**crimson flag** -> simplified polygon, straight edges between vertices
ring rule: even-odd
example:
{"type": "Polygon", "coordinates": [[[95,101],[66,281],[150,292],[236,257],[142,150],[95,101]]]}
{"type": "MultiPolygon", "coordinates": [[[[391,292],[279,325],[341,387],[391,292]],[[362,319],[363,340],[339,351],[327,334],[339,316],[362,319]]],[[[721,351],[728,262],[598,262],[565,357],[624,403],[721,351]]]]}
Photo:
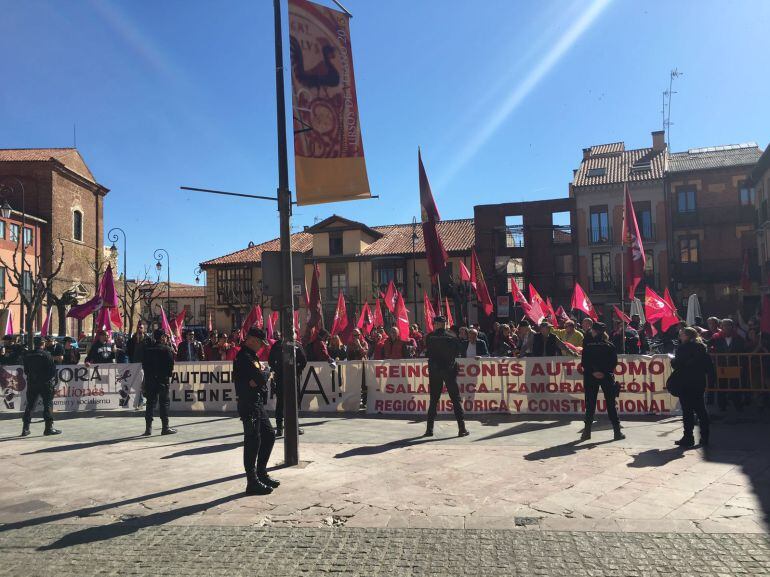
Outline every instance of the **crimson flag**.
{"type": "Polygon", "coordinates": [[[550,320],[551,324],[556,324],[556,313],[553,307],[550,296],[546,298],[546,307],[545,311],[546,315],[550,320]]]}
{"type": "Polygon", "coordinates": [[[176,345],[176,339],[174,334],[172,330],[167,317],[165,311],[162,306],[160,306],[161,318],[161,328],[169,337],[172,343],[176,345]]]}
{"type": "Polygon", "coordinates": [[[399,332],[400,339],[403,341],[409,341],[410,337],[410,327],[407,308],[406,307],[401,293],[398,292],[395,310],[396,321],[399,332]]]}
{"type": "Polygon", "coordinates": [[[448,256],[437,229],[437,223],[441,220],[422,161],[420,152],[418,148],[419,178],[421,213],[423,236],[427,261],[430,274],[433,278],[445,269],[448,261],[448,256]]]}
{"type": "Polygon", "coordinates": [[[47,314],[40,331],[40,336],[44,338],[45,337],[49,336],[52,313],[52,307],[49,307],[47,314]]]}
{"type": "Polygon", "coordinates": [[[308,298],[308,318],[306,328],[308,330],[319,328],[324,328],[319,281],[320,272],[317,264],[314,264],[313,273],[310,292],[308,298]]]}
{"type": "Polygon", "coordinates": [[[463,261],[459,261],[460,277],[461,281],[466,282],[471,282],[472,289],[476,289],[476,283],[472,279],[471,273],[465,265],[463,261]]]}
{"type": "Polygon", "coordinates": [[[450,327],[454,326],[454,321],[453,317],[447,297],[443,297],[445,298],[445,309],[447,324],[445,326],[450,327]]]}
{"type": "Polygon", "coordinates": [[[648,322],[652,323],[658,320],[661,320],[661,327],[664,332],[668,330],[672,325],[679,322],[676,312],[672,310],[669,304],[649,287],[646,287],[645,298],[645,315],[648,322]]]}
{"type": "Polygon", "coordinates": [[[399,294],[392,279],[391,279],[388,285],[385,295],[383,296],[385,305],[392,314],[395,314],[395,310],[397,298],[397,294],[399,294]]]}
{"type": "Polygon", "coordinates": [[[625,249],[623,254],[625,274],[625,280],[628,298],[633,301],[636,288],[643,278],[646,262],[646,258],[632,201],[630,195],[627,182],[625,185],[625,207],[622,234],[623,245],[625,249]]]}
{"type": "Polygon", "coordinates": [[[562,322],[562,324],[569,320],[569,317],[566,312],[563,308],[562,306],[559,306],[555,313],[558,320],[562,322]]]}
{"type": "Polygon", "coordinates": [[[545,305],[547,305],[531,282],[529,285],[529,293],[530,298],[529,300],[533,305],[536,301],[545,311],[545,305]]]}
{"type": "Polygon", "coordinates": [[[375,309],[373,315],[373,321],[372,319],[373,328],[384,327],[384,320],[381,308],[380,300],[378,297],[376,300],[375,309]]]}
{"type": "Polygon", "coordinates": [[[426,334],[433,332],[434,330],[433,318],[436,316],[431,302],[428,297],[427,292],[424,291],[424,318],[426,334]]]}
{"type": "Polygon", "coordinates": [[[511,292],[514,303],[518,302],[523,303],[529,304],[526,298],[521,291],[517,283],[515,278],[512,277],[510,280],[510,284],[511,292]]]}
{"type": "Polygon", "coordinates": [[[749,251],[744,249],[743,262],[742,272],[741,279],[741,286],[744,291],[750,291],[751,287],[751,281],[749,271],[749,251]]]}
{"type": "Polygon", "coordinates": [[[345,300],[343,292],[341,290],[338,295],[338,301],[334,319],[331,331],[331,335],[335,335],[344,333],[349,324],[348,320],[345,300]]]}
{"type": "Polygon", "coordinates": [[[580,310],[586,314],[596,322],[599,318],[588,296],[579,284],[576,281],[572,298],[571,307],[572,310],[580,310]]]}
{"type": "Polygon", "coordinates": [[[631,322],[631,319],[622,311],[616,306],[613,305],[613,309],[616,317],[620,320],[627,324],[631,322]]]}
{"type": "Polygon", "coordinates": [[[471,258],[471,285],[475,287],[477,299],[481,304],[484,311],[487,316],[490,316],[494,310],[494,306],[487,287],[484,277],[483,272],[481,268],[474,248],[473,247],[471,258]]]}
{"type": "Polygon", "coordinates": [[[123,328],[123,324],[121,315],[119,309],[116,307],[108,309],[109,313],[111,322],[113,328],[123,328]]]}
{"type": "Polygon", "coordinates": [[[242,323],[241,332],[241,340],[245,340],[248,330],[257,323],[258,317],[261,317],[261,307],[258,305],[254,305],[249,313],[242,323]]]}
{"type": "Polygon", "coordinates": [[[537,325],[539,325],[545,317],[545,312],[541,306],[541,302],[537,301],[534,301],[530,303],[522,302],[521,305],[523,310],[525,314],[531,321],[537,325]]]}
{"type": "Polygon", "coordinates": [[[674,313],[677,313],[677,309],[672,298],[670,293],[668,287],[665,287],[664,292],[663,298],[669,306],[674,313]]]}
{"type": "Polygon", "coordinates": [[[364,305],[360,313],[359,318],[357,322],[357,328],[361,330],[363,334],[368,335],[371,331],[373,327],[372,316],[371,310],[367,300],[364,305]]]}

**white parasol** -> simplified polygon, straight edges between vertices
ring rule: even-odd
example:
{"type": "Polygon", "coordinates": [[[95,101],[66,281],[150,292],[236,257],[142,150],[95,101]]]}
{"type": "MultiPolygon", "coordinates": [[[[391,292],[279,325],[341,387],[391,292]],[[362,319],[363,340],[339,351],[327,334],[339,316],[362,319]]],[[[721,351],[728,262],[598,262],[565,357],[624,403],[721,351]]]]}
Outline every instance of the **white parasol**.
{"type": "Polygon", "coordinates": [[[702,317],[701,309],[698,298],[697,294],[691,294],[688,300],[686,322],[688,326],[695,326],[695,321],[696,317],[702,317]]]}
{"type": "Polygon", "coordinates": [[[634,298],[630,304],[630,315],[632,318],[634,314],[639,315],[641,324],[644,324],[646,321],[643,305],[639,298],[634,298]]]}

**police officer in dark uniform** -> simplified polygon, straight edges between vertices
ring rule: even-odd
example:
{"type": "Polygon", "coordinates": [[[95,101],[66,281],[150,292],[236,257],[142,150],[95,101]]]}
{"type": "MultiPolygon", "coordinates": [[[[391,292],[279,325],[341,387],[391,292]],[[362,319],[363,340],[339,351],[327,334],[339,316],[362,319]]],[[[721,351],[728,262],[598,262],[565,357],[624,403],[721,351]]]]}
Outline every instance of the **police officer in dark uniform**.
{"type": "Polygon", "coordinates": [[[595,412],[599,389],[603,392],[607,408],[607,414],[613,426],[614,434],[614,440],[622,440],[626,436],[622,433],[616,405],[616,400],[619,395],[619,387],[615,381],[614,373],[618,359],[615,345],[609,340],[604,323],[597,322],[592,325],[591,332],[591,338],[586,345],[585,340],[581,360],[583,371],[585,403],[586,403],[585,426],[581,436],[581,440],[587,440],[591,438],[591,430],[595,412]]]}
{"type": "Polygon", "coordinates": [[[236,389],[238,412],[243,424],[244,436],[243,462],[247,480],[246,494],[265,495],[270,493],[281,483],[267,475],[267,465],[275,440],[275,434],[264,406],[267,396],[267,378],[256,355],[267,345],[266,336],[263,330],[253,327],[248,330],[246,338],[234,360],[233,369],[233,378],[236,389]]]}
{"type": "Polygon", "coordinates": [[[155,342],[144,350],[142,365],[144,373],[144,383],[146,402],[146,409],[145,413],[146,429],[143,436],[150,436],[152,432],[153,413],[156,401],[159,401],[159,412],[162,425],[161,435],[174,435],[177,431],[169,426],[168,410],[170,405],[169,392],[169,385],[174,367],[174,355],[169,343],[169,337],[163,330],[157,329],[154,334],[155,342]]]}
{"type": "Polygon", "coordinates": [[[438,405],[444,385],[446,385],[453,407],[454,412],[458,425],[458,436],[463,437],[469,435],[464,422],[464,414],[457,381],[458,366],[457,359],[461,354],[461,342],[455,334],[445,328],[446,319],[442,316],[435,316],[434,321],[434,331],[427,335],[425,342],[429,373],[430,401],[427,418],[427,428],[424,436],[433,436],[433,431],[438,405]]]}
{"type": "Polygon", "coordinates": [[[23,366],[27,382],[26,408],[23,417],[23,427],[21,436],[28,436],[30,432],[31,415],[38,398],[41,397],[43,402],[43,415],[45,423],[44,435],[57,435],[62,432],[53,427],[53,401],[56,384],[57,371],[52,355],[44,349],[42,337],[34,337],[34,351],[27,353],[23,358],[23,366]]]}

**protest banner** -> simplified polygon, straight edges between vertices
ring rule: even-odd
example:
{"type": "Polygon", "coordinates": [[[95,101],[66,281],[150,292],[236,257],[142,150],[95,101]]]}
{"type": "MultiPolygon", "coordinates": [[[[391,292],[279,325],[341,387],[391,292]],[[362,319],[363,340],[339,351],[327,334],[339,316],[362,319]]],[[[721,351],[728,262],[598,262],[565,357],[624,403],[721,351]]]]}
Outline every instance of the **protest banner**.
{"type": "MultiPolygon", "coordinates": [[[[569,357],[507,358],[459,359],[458,383],[464,410],[470,414],[496,413],[517,414],[582,414],[585,408],[582,370],[579,359],[569,357]]],[[[365,378],[369,388],[366,411],[371,414],[410,414],[427,412],[429,398],[428,363],[423,360],[400,360],[396,361],[367,361],[365,368],[365,378]]],[[[622,392],[618,401],[618,411],[624,414],[670,414],[677,406],[676,399],[665,390],[666,379],[670,373],[670,361],[666,355],[650,356],[621,355],[615,373],[622,392]]],[[[452,413],[452,404],[445,391],[439,404],[439,413],[452,413]]],[[[597,411],[606,413],[606,404],[601,394],[597,411]]]]}

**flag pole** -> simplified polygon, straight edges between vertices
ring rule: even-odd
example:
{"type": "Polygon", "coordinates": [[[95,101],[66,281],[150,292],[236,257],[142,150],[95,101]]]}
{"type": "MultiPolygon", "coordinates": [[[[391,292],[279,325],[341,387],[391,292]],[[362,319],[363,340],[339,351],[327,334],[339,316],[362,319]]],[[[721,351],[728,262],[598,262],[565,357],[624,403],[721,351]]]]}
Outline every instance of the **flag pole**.
{"type": "MultiPolygon", "coordinates": [[[[622,213],[621,234],[621,296],[620,300],[621,306],[621,310],[625,315],[625,292],[626,288],[625,271],[625,242],[624,235],[626,228],[626,207],[628,195],[628,185],[626,180],[624,187],[623,209],[622,213]]],[[[625,354],[625,318],[621,316],[621,354],[625,354]]]]}

